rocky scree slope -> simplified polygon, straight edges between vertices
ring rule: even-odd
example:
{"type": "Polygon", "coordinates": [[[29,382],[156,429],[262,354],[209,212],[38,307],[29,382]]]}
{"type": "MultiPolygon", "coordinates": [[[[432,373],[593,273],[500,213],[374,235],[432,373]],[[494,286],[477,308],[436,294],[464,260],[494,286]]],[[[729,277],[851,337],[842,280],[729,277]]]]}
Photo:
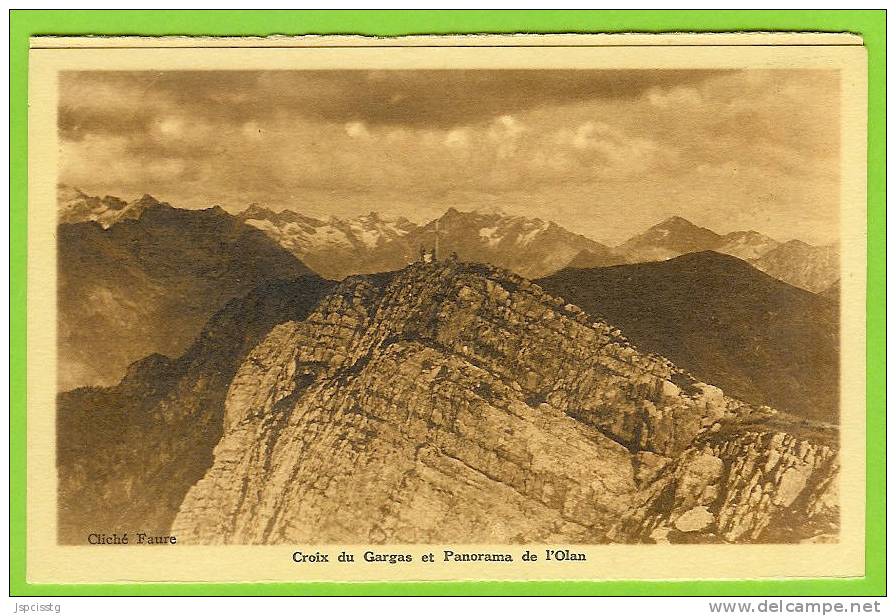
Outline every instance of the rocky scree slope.
{"type": "Polygon", "coordinates": [[[90,532],[105,529],[138,530],[166,535],[187,490],[201,478],[212,462],[212,451],[223,433],[224,400],[230,382],[251,349],[279,322],[305,318],[333,283],[311,275],[291,281],[275,281],[262,285],[244,297],[229,301],[208,323],[191,347],[176,360],[155,353],[131,365],[124,379],[114,387],[83,387],[57,396],[58,541],[64,544],[84,544],[90,532]]]}
{"type": "Polygon", "coordinates": [[[837,501],[820,487],[836,485],[836,431],[822,424],[812,430],[768,408],[752,408],[685,374],[665,358],[640,352],[617,330],[519,276],[490,266],[442,262],[413,264],[392,277],[350,277],[327,295],[307,318],[278,324],[244,359],[226,393],[222,438],[215,448],[213,465],[185,496],[171,530],[185,543],[464,542],[519,542],[762,541],[781,528],[779,520],[803,521],[783,534],[788,542],[835,530],[837,501]],[[715,442],[720,434],[737,447],[715,442]],[[762,493],[754,508],[756,486],[762,493]]]}

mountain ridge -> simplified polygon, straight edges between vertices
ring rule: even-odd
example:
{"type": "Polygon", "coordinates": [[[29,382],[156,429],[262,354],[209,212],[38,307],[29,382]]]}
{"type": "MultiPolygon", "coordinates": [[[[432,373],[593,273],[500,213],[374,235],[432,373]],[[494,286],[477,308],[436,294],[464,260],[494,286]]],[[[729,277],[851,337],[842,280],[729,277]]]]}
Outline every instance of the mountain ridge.
{"type": "Polygon", "coordinates": [[[215,461],[204,477],[189,490],[172,529],[185,542],[254,544],[319,542],[406,543],[441,541],[495,542],[568,541],[590,543],[656,541],[759,541],[783,519],[803,521],[795,536],[830,530],[835,518],[824,478],[833,473],[834,441],[805,436],[797,426],[791,433],[762,427],[776,412],[750,407],[683,373],[666,359],[636,350],[619,331],[523,278],[499,268],[451,261],[412,264],[379,285],[357,276],[338,285],[303,322],[281,323],[255,348],[232,381],[226,404],[224,436],[215,450],[215,461]],[[738,458],[763,459],[767,469],[753,477],[772,497],[762,504],[750,502],[751,489],[740,488],[738,458]],[[817,505],[817,511],[790,510],[800,495],[817,505]],[[812,451],[813,462],[802,461],[799,451],[812,451]],[[670,503],[654,494],[675,493],[670,503]],[[736,440],[738,452],[721,444],[736,440]],[[699,525],[689,520],[704,511],[699,525]]]}
{"type": "Polygon", "coordinates": [[[815,293],[822,293],[840,278],[840,263],[839,250],[836,245],[813,246],[802,241],[794,239],[780,245],[764,254],[753,263],[757,268],[781,280],[815,293]]]}
{"type": "Polygon", "coordinates": [[[551,221],[508,214],[499,208],[492,207],[466,211],[450,207],[437,219],[418,225],[403,218],[389,218],[373,212],[346,221],[333,217],[325,221],[303,216],[299,227],[288,228],[293,218],[255,206],[246,210],[238,216],[268,233],[314,269],[329,278],[341,279],[354,274],[398,270],[418,259],[421,250],[434,250],[438,220],[440,250],[444,257],[455,251],[461,259],[491,263],[500,267],[507,267],[523,275],[539,275],[562,267],[581,251],[586,250],[607,264],[621,261],[607,246],[571,232],[551,221]],[[321,238],[335,238],[330,243],[321,238]]]}
{"type": "Polygon", "coordinates": [[[685,369],[748,402],[773,406],[802,416],[836,422],[839,412],[839,314],[828,301],[810,292],[788,284],[758,270],[736,257],[708,251],[688,254],[667,260],[602,268],[566,270],[537,281],[551,292],[565,296],[590,314],[610,320],[643,346],[666,356],[685,369]]]}
{"type": "MultiPolygon", "coordinates": [[[[326,277],[339,280],[354,274],[398,270],[419,258],[420,250],[432,250],[435,245],[435,224],[438,220],[443,257],[455,251],[464,260],[491,263],[534,279],[571,267],[583,268],[662,260],[693,252],[709,250],[736,256],[781,280],[813,292],[821,292],[839,278],[839,258],[835,246],[813,246],[797,239],[782,243],[754,230],[736,231],[722,235],[679,216],[671,216],[613,248],[568,230],[554,222],[512,214],[494,205],[464,211],[450,206],[439,218],[418,225],[402,217],[386,217],[375,211],[346,219],[330,216],[325,221],[288,208],[276,211],[254,202],[235,217],[261,230],[313,270],[326,277]]],[[[129,203],[115,197],[89,197],[81,191],[59,185],[60,222],[95,221],[105,228],[123,220],[139,218],[145,208],[160,203],[148,195],[129,203]]]]}
{"type": "Polygon", "coordinates": [[[819,424],[812,429],[770,409],[749,406],[690,376],[663,357],[635,349],[619,330],[520,276],[499,268],[450,260],[413,264],[396,273],[352,277],[335,286],[327,281],[260,289],[227,305],[180,361],[153,355],[133,366],[128,377],[113,389],[90,388],[60,395],[59,443],[69,443],[59,459],[62,542],[83,543],[86,520],[175,533],[182,544],[327,542],[412,543],[464,538],[467,542],[761,542],[785,528],[787,542],[837,532],[836,428],[819,424]],[[90,445],[119,420],[132,426],[108,454],[119,462],[108,465],[90,445]],[[754,503],[752,485],[771,497],[754,503]],[[123,409],[110,421],[100,409],[123,409]],[[759,473],[739,464],[755,459],[759,473]]]}
{"type": "Polygon", "coordinates": [[[166,534],[187,489],[197,481],[212,462],[212,450],[222,434],[224,401],[230,381],[247,354],[278,322],[304,317],[333,284],[316,276],[305,276],[292,281],[276,281],[261,285],[243,297],[232,299],[212,316],[186,351],[175,359],[156,353],[131,363],[121,381],[109,387],[84,386],[57,395],[58,540],[64,544],[83,544],[96,528],[139,528],[149,533],[166,534]]]}
{"type": "Polygon", "coordinates": [[[64,390],[87,384],[112,384],[118,381],[132,362],[152,352],[176,357],[189,345],[211,315],[231,298],[244,294],[262,282],[310,273],[307,267],[262,232],[240,222],[217,207],[200,210],[182,210],[149,198],[135,201],[143,205],[139,217],[122,219],[106,228],[98,221],[60,224],[57,228],[59,336],[59,389],[64,390]]]}

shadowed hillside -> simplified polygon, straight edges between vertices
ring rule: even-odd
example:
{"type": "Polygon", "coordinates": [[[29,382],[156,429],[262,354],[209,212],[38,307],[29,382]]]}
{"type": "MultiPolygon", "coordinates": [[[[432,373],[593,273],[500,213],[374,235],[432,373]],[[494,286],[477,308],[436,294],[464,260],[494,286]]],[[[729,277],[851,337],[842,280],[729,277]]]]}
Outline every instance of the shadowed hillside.
{"type": "Polygon", "coordinates": [[[232,298],[240,296],[264,282],[312,273],[306,266],[258,229],[252,228],[218,208],[197,211],[177,209],[144,197],[139,218],[120,221],[105,229],[95,221],[58,225],[59,391],[85,385],[110,385],[119,381],[130,363],[153,352],[174,357],[182,353],[198,334],[208,318],[232,298]]]}
{"type": "Polygon", "coordinates": [[[666,261],[590,269],[568,269],[538,281],[547,290],[620,328],[635,344],[663,355],[701,379],[719,386],[732,395],[755,404],[765,404],[806,417],[837,423],[838,416],[839,374],[838,314],[831,302],[770,277],[736,258],[709,251],[689,254],[666,261]]]}

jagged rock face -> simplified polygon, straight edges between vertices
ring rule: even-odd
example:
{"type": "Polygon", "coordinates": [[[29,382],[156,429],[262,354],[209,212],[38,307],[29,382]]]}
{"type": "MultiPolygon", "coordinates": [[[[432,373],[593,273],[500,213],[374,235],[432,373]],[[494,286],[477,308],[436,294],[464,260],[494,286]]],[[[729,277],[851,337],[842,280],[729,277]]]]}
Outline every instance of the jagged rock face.
{"type": "Polygon", "coordinates": [[[280,321],[304,318],[333,283],[312,276],[290,281],[276,281],[260,287],[242,298],[231,301],[208,322],[194,344],[177,360],[154,354],[132,365],[122,382],[110,388],[80,388],[57,396],[58,541],[63,544],[84,544],[89,533],[104,529],[166,534],[188,489],[200,479],[212,463],[212,451],[223,433],[224,400],[231,380],[250,350],[280,321]]]}
{"type": "MultiPolygon", "coordinates": [[[[185,497],[172,529],[184,543],[385,542],[516,542],[561,541],[586,543],[649,541],[671,521],[684,541],[718,536],[722,541],[755,541],[777,524],[787,506],[799,506],[811,486],[820,485],[822,462],[789,479],[785,468],[776,478],[768,498],[786,504],[749,519],[735,518],[717,534],[708,532],[720,510],[713,503],[730,494],[733,503],[749,502],[752,489],[724,479],[739,457],[735,451],[706,450],[711,436],[732,432],[748,416],[759,439],[756,456],[774,455],[763,439],[770,429],[749,414],[755,410],[688,376],[663,358],[639,352],[616,330],[519,276],[484,266],[444,263],[412,265],[393,277],[347,279],[305,319],[278,325],[245,359],[233,379],[226,397],[223,432],[210,469],[185,497]],[[685,486],[679,501],[666,497],[666,485],[685,486]]],[[[786,443],[800,452],[803,439],[786,443]]]]}
{"type": "Polygon", "coordinates": [[[839,508],[836,479],[839,469],[836,448],[815,440],[807,440],[783,432],[736,428],[732,431],[711,431],[699,438],[687,451],[665,467],[656,480],[644,491],[641,502],[626,514],[610,534],[625,539],[654,540],[658,542],[683,541],[737,542],[796,541],[837,534],[839,508]]]}

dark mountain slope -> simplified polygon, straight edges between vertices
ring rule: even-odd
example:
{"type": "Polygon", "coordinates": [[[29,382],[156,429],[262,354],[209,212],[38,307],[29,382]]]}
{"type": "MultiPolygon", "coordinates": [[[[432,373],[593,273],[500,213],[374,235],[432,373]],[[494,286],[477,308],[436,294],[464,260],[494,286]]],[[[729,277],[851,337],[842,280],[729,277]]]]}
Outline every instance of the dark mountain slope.
{"type": "Polygon", "coordinates": [[[86,387],[59,394],[57,416],[57,463],[59,470],[59,542],[68,544],[85,542],[87,534],[101,529],[166,532],[184,495],[212,463],[212,450],[222,434],[224,401],[230,381],[247,354],[277,323],[305,318],[333,283],[310,275],[291,282],[277,281],[261,286],[244,297],[232,300],[211,319],[186,354],[175,360],[156,354],[133,364],[120,384],[108,388],[86,387]]]}
{"type": "Polygon", "coordinates": [[[819,293],[818,295],[834,303],[839,304],[840,301],[841,289],[840,278],[827,288],[819,293]]]}
{"type": "Polygon", "coordinates": [[[175,357],[185,351],[209,317],[230,300],[267,281],[294,278],[311,272],[306,266],[264,234],[216,208],[196,211],[177,209],[157,202],[147,205],[138,219],[121,221],[104,230],[97,222],[58,225],[59,390],[85,385],[107,385],[117,382],[131,363],[153,352],[175,357]]]}
{"type": "Polygon", "coordinates": [[[691,253],[668,261],[591,269],[568,269],[538,281],[550,293],[558,295],[620,328],[635,344],[665,356],[700,379],[722,387],[728,394],[755,404],[766,404],[805,417],[837,423],[839,387],[839,325],[836,310],[829,301],[770,277],[738,259],[713,252],[691,253]]]}

